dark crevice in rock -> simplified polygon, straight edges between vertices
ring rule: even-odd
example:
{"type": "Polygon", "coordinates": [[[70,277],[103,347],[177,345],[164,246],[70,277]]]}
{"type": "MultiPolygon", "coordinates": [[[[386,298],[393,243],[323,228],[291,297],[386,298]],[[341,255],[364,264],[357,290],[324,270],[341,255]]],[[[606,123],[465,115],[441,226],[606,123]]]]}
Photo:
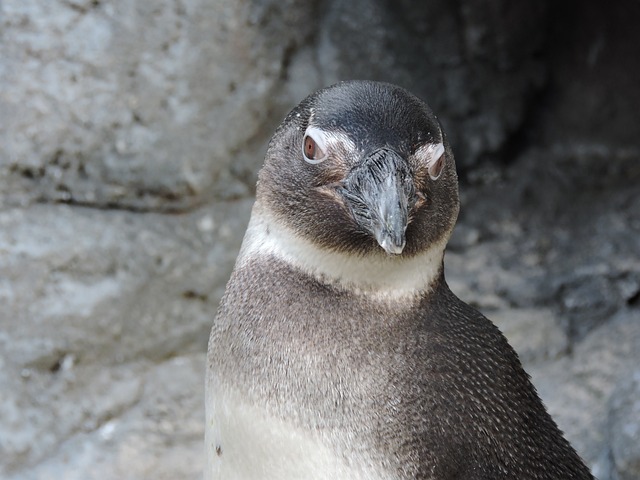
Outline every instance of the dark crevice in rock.
{"type": "Polygon", "coordinates": [[[535,129],[539,122],[543,111],[550,95],[551,90],[547,82],[543,87],[534,92],[525,107],[525,111],[522,121],[519,125],[507,138],[501,148],[497,151],[495,155],[485,155],[481,157],[481,162],[484,163],[496,159],[501,165],[505,166],[513,163],[533,147],[534,149],[539,145],[540,139],[535,133],[535,129]]]}
{"type": "Polygon", "coordinates": [[[208,295],[192,290],[187,290],[182,293],[183,298],[190,300],[196,300],[204,302],[208,302],[208,295]]]}
{"type": "Polygon", "coordinates": [[[100,7],[103,1],[99,0],[93,0],[86,5],[79,4],[70,0],[66,0],[62,2],[62,3],[71,9],[81,14],[86,14],[92,10],[100,7]]]}
{"type": "Polygon", "coordinates": [[[53,200],[48,198],[41,198],[36,200],[37,203],[50,205],[61,204],[77,207],[99,210],[110,211],[108,210],[124,211],[143,214],[148,213],[171,214],[184,214],[193,212],[202,207],[207,203],[203,200],[186,205],[173,205],[166,203],[155,205],[151,205],[141,202],[139,204],[129,203],[119,203],[113,202],[99,203],[71,198],[66,199],[62,198],[53,200]]]}
{"type": "Polygon", "coordinates": [[[636,307],[640,306],[640,290],[639,290],[633,295],[627,299],[627,305],[634,307],[636,307]]]}

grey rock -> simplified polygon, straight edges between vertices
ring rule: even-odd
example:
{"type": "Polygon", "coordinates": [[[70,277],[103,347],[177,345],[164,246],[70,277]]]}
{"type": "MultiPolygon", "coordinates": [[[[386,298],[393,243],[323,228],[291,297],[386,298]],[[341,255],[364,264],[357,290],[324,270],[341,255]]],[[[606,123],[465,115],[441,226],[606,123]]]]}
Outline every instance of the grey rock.
{"type": "Polygon", "coordinates": [[[451,251],[462,251],[475,245],[478,243],[481,237],[480,231],[477,229],[462,223],[459,223],[455,228],[447,247],[451,251]]]}
{"type": "Polygon", "coordinates": [[[609,433],[611,445],[611,454],[615,478],[622,480],[634,480],[640,478],[640,368],[637,366],[622,374],[619,384],[612,395],[609,416],[609,433]]]}
{"type": "Polygon", "coordinates": [[[640,272],[623,272],[616,280],[616,285],[621,298],[626,302],[628,306],[635,307],[640,303],[640,272]]]}
{"type": "Polygon", "coordinates": [[[26,464],[34,464],[56,453],[57,447],[78,432],[95,429],[111,419],[118,419],[127,408],[146,395],[140,388],[140,361],[160,361],[178,354],[204,351],[211,323],[245,228],[251,201],[240,201],[206,207],[184,215],[139,214],[123,211],[103,211],[65,206],[38,205],[25,209],[10,209],[0,213],[0,269],[11,290],[0,316],[0,343],[2,354],[0,437],[0,472],[8,474],[26,464]]]}
{"type": "Polygon", "coordinates": [[[569,346],[569,341],[565,332],[561,329],[556,321],[554,311],[549,309],[540,308],[536,309],[504,309],[488,314],[490,319],[500,328],[519,355],[521,360],[526,363],[548,360],[558,359],[567,353],[569,346]]]}
{"type": "Polygon", "coordinates": [[[50,454],[35,466],[12,470],[2,477],[8,480],[43,480],[53,478],[65,480],[135,480],[143,478],[170,479],[199,479],[203,468],[202,439],[204,432],[203,388],[204,354],[179,356],[157,364],[137,363],[96,371],[78,371],[76,376],[91,379],[95,375],[101,377],[97,385],[86,385],[76,390],[83,398],[75,399],[73,394],[67,396],[68,410],[81,407],[87,418],[80,426],[52,446],[50,454]],[[73,404],[74,400],[80,400],[80,404],[73,404]]]}
{"type": "MultiPolygon", "coordinates": [[[[227,170],[232,158],[256,137],[264,138],[269,134],[261,130],[278,93],[291,50],[306,42],[314,32],[314,4],[295,0],[261,2],[221,0],[212,3],[200,0],[143,2],[27,1],[2,3],[0,54],[2,61],[3,87],[0,99],[0,191],[4,202],[22,202],[34,199],[102,206],[115,205],[137,209],[186,208],[216,196],[211,187],[229,184],[215,181],[227,170]]],[[[242,179],[234,189],[242,191],[242,179]]]]}
{"type": "Polygon", "coordinates": [[[558,144],[571,149],[581,144],[588,149],[609,150],[612,155],[595,170],[571,169],[575,173],[597,177],[596,173],[603,168],[614,168],[616,153],[630,148],[637,150],[640,130],[640,91],[635,87],[640,70],[640,43],[628,40],[638,38],[637,24],[640,17],[640,6],[635,2],[622,2],[611,6],[597,1],[570,0],[562,3],[549,2],[549,14],[553,20],[549,25],[547,44],[549,48],[548,55],[549,79],[547,95],[541,99],[548,107],[542,110],[531,138],[537,143],[558,144]]]}
{"type": "MultiPolygon", "coordinates": [[[[640,356],[640,311],[629,310],[620,312],[609,322],[593,331],[580,343],[574,349],[571,355],[552,362],[526,362],[525,367],[532,376],[534,383],[554,418],[578,451],[593,469],[598,472],[600,480],[613,479],[606,465],[602,465],[604,460],[602,452],[609,451],[609,430],[611,426],[609,415],[608,399],[612,399],[617,385],[630,375],[637,375],[640,356]]],[[[634,396],[621,399],[622,403],[632,401],[634,396]]]]}
{"type": "Polygon", "coordinates": [[[577,276],[560,288],[561,302],[561,307],[565,314],[562,322],[568,336],[575,340],[583,337],[591,330],[609,319],[616,310],[621,302],[616,290],[607,277],[599,273],[599,275],[582,277],[577,276]]]}

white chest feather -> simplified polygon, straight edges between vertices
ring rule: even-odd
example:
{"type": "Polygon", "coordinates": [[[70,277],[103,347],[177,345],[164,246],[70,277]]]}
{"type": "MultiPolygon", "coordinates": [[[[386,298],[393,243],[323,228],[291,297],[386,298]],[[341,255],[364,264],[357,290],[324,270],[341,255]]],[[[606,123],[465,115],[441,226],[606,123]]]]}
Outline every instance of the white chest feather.
{"type": "Polygon", "coordinates": [[[246,259],[261,255],[272,255],[325,282],[332,283],[375,299],[391,299],[396,300],[413,298],[419,293],[429,290],[439,276],[446,244],[446,238],[421,254],[408,258],[386,254],[380,249],[380,255],[366,257],[327,250],[316,245],[298,236],[293,232],[272,219],[268,213],[263,213],[256,204],[249,224],[238,259],[239,265],[246,259]]]}
{"type": "Polygon", "coordinates": [[[207,463],[205,467],[205,480],[393,480],[393,476],[379,472],[371,465],[371,461],[364,458],[341,458],[339,454],[327,447],[315,432],[306,431],[273,417],[260,405],[249,405],[237,395],[220,386],[209,376],[207,384],[206,403],[206,423],[205,444],[207,463]]]}

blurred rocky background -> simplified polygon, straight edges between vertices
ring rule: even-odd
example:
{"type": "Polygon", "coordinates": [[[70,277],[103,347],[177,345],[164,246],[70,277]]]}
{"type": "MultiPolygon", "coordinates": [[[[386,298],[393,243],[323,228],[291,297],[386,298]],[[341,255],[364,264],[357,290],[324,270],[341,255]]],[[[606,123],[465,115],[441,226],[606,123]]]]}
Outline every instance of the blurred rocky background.
{"type": "Polygon", "coordinates": [[[640,1],[565,0],[483,1],[289,0],[0,0],[0,478],[9,480],[72,479],[198,479],[203,463],[203,376],[208,331],[248,220],[256,177],[269,137],[286,112],[311,91],[342,79],[365,78],[396,82],[426,99],[437,112],[453,144],[461,177],[462,213],[447,255],[447,277],[454,291],[498,323],[518,351],[556,421],[601,480],[640,479],[640,29],[640,1]]]}

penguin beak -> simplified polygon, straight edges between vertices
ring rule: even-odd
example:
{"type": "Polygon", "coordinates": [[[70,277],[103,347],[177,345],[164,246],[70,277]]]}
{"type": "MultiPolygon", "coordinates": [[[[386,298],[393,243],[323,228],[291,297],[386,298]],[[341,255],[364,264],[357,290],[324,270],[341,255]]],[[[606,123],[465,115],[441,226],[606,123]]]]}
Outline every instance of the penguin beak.
{"type": "Polygon", "coordinates": [[[408,165],[398,153],[388,148],[380,148],[369,155],[348,173],[339,190],[357,223],[374,236],[380,246],[389,254],[401,255],[406,243],[405,232],[408,224],[409,212],[416,202],[415,186],[408,165]]]}

